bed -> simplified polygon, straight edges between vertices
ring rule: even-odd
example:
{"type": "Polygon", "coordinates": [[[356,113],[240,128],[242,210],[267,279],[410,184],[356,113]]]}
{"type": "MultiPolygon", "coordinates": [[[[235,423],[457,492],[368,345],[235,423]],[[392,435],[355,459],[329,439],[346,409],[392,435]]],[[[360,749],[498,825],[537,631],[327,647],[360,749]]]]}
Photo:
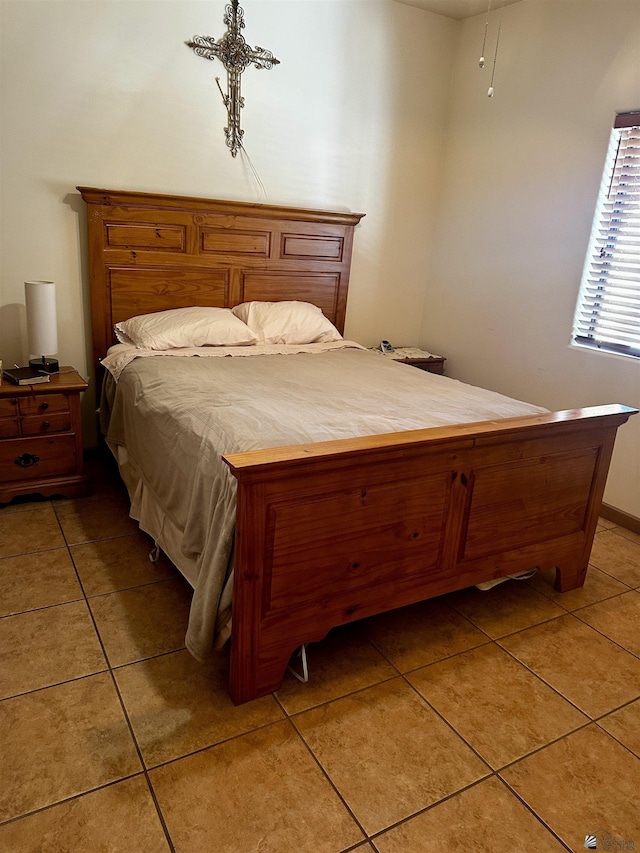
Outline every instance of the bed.
{"type": "MultiPolygon", "coordinates": [[[[223,351],[210,358],[137,358],[122,369],[119,394],[112,388],[102,396],[116,426],[112,445],[132,499],[132,512],[194,586],[194,621],[208,623],[205,636],[220,633],[219,614],[231,607],[229,696],[238,704],[277,690],[291,655],[300,645],[322,639],[332,627],[468,586],[485,583],[536,568],[556,570],[556,586],[561,592],[583,585],[617,429],[637,410],[616,404],[552,413],[514,401],[487,418],[484,397],[458,422],[423,426],[403,416],[422,407],[423,394],[443,395],[453,381],[389,362],[355,344],[334,342],[319,353],[306,351],[227,358],[223,351]],[[197,424],[205,420],[225,437],[235,429],[233,419],[220,428],[209,406],[196,418],[197,398],[173,405],[168,378],[197,395],[214,372],[219,386],[200,395],[228,415],[236,403],[250,406],[271,381],[279,386],[300,365],[300,383],[322,387],[324,399],[339,388],[364,388],[366,375],[376,371],[385,394],[378,405],[382,419],[372,433],[317,432],[324,415],[315,413],[309,434],[299,413],[297,432],[273,432],[273,446],[226,443],[205,446],[197,424]],[[140,413],[149,430],[183,448],[200,461],[189,475],[190,516],[172,505],[172,483],[188,465],[168,475],[167,452],[155,483],[140,474],[145,442],[127,448],[127,428],[138,402],[153,397],[146,388],[156,388],[157,407],[167,416],[182,406],[184,421],[195,423],[192,433],[181,425],[180,440],[146,410],[140,413]],[[224,559],[231,550],[233,569],[210,593],[218,612],[208,614],[199,591],[211,563],[224,559]],[[214,523],[209,476],[223,479],[230,494],[231,522],[214,523]],[[407,396],[394,400],[394,385],[405,386],[407,396]],[[210,473],[209,466],[219,466],[225,473],[210,473]]],[[[341,334],[344,330],[353,236],[361,215],[355,214],[79,187],[87,207],[94,357],[98,369],[114,341],[114,325],[136,316],[191,306],[230,308],[246,303],[301,302],[316,305],[341,334]]]]}

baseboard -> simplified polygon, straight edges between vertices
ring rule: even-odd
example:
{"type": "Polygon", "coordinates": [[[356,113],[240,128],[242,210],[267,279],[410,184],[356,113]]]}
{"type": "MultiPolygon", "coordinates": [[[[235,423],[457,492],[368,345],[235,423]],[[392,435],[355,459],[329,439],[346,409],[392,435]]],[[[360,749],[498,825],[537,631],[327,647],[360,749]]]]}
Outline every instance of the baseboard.
{"type": "Polygon", "coordinates": [[[603,503],[601,507],[600,515],[604,518],[617,524],[633,532],[640,534],[640,519],[630,514],[603,503]]]}

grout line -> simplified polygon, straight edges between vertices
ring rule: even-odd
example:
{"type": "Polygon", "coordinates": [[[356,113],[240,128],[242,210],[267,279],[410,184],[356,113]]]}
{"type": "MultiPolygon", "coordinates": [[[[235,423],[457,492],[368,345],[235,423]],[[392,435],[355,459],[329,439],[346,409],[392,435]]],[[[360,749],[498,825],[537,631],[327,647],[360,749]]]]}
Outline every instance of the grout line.
{"type": "Polygon", "coordinates": [[[74,598],[52,604],[43,605],[36,607],[32,607],[18,611],[4,614],[0,614],[0,621],[10,618],[38,612],[52,609],[58,607],[80,602],[85,600],[83,595],[81,594],[76,598],[74,598]]]}
{"type": "Polygon", "coordinates": [[[127,710],[113,671],[109,670],[112,680],[117,695],[134,745],[141,764],[143,774],[159,820],[171,853],[175,853],[175,848],[168,829],[163,812],[149,776],[149,772],[145,762],[127,710]]]}
{"type": "MultiPolygon", "coordinates": [[[[340,801],[363,834],[365,839],[369,840],[370,836],[354,812],[348,804],[329,774],[296,725],[292,717],[287,716],[287,722],[311,757],[339,799],[340,801]]],[[[349,850],[363,842],[360,840],[356,845],[352,845],[349,850]]]]}
{"type": "Polygon", "coordinates": [[[493,779],[506,786],[527,809],[563,846],[567,850],[572,851],[542,819],[515,791],[512,791],[505,781],[498,775],[498,771],[495,771],[490,774],[465,786],[459,790],[440,799],[415,813],[404,818],[372,835],[369,840],[374,843],[376,839],[390,831],[411,821],[418,816],[424,814],[466,792],[493,779]]]}
{"type": "MultiPolygon", "coordinates": [[[[640,653],[637,653],[628,648],[604,632],[599,628],[593,625],[580,616],[579,612],[575,612],[576,617],[580,622],[593,630],[602,637],[607,640],[620,649],[633,657],[640,660],[640,653]]],[[[620,597],[636,591],[631,589],[626,592],[620,593],[615,597],[620,597]]],[[[582,610],[587,608],[581,608],[582,610]]]]}
{"type": "Polygon", "coordinates": [[[96,620],[92,610],[73,557],[70,552],[71,559],[84,595],[84,599],[106,662],[110,677],[135,749],[138,756],[141,768],[143,774],[170,851],[175,853],[175,848],[171,839],[167,825],[149,777],[147,767],[128,712],[115,675],[113,666],[111,664],[96,620]]]}
{"type": "Polygon", "coordinates": [[[108,665],[105,661],[105,668],[97,671],[83,674],[83,675],[38,687],[8,696],[0,698],[0,704],[24,697],[33,694],[58,687],[66,684],[70,684],[94,677],[99,675],[103,675],[109,672],[108,665]]]}
{"type": "Polygon", "coordinates": [[[604,719],[633,704],[639,700],[635,699],[619,708],[602,716],[596,720],[594,720],[594,724],[606,735],[610,737],[628,752],[637,760],[640,760],[640,755],[632,748],[619,739],[619,737],[611,732],[603,726],[601,724],[604,719]]]}
{"type": "Polygon", "coordinates": [[[453,725],[419,690],[416,686],[403,675],[402,677],[404,681],[409,687],[434,713],[474,754],[488,769],[489,772],[482,778],[486,778],[496,772],[491,766],[486,758],[467,740],[463,734],[456,729],[453,725]]]}
{"type": "Polygon", "coordinates": [[[285,710],[287,717],[292,719],[313,710],[328,706],[343,699],[350,698],[380,685],[402,678],[402,674],[398,673],[380,679],[370,684],[355,688],[348,691],[337,696],[323,700],[297,711],[293,711],[290,713],[285,710]]]}
{"type": "Polygon", "coordinates": [[[231,735],[213,743],[210,743],[173,757],[148,766],[143,763],[143,766],[150,772],[176,763],[180,761],[217,748],[254,733],[270,727],[284,723],[288,719],[287,717],[261,724],[247,730],[231,735]]]}
{"type": "Polygon", "coordinates": [[[572,852],[572,848],[565,843],[560,836],[518,793],[507,781],[500,776],[497,776],[498,781],[512,794],[549,833],[563,846],[565,850],[572,852]]]}
{"type": "Polygon", "coordinates": [[[174,577],[165,577],[150,581],[138,584],[104,592],[87,594],[87,599],[98,599],[110,596],[154,586],[161,584],[174,584],[179,583],[182,587],[186,582],[182,575],[177,575],[174,577]]]}
{"type": "Polygon", "coordinates": [[[12,817],[0,821],[0,827],[5,826],[47,811],[56,807],[83,797],[114,786],[120,783],[143,775],[141,771],[128,774],[118,779],[114,780],[63,798],[12,817]]]}
{"type": "Polygon", "coordinates": [[[588,717],[583,723],[570,731],[559,736],[521,756],[496,769],[496,774],[498,775],[523,761],[527,760],[532,757],[552,746],[566,740],[573,735],[594,725],[594,721],[588,717]]]}

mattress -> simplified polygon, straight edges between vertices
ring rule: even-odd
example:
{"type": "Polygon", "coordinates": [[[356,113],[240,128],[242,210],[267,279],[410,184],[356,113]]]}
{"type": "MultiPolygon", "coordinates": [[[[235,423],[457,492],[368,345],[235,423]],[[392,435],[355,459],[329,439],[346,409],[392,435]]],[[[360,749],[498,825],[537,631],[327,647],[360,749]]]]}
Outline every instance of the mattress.
{"type": "Polygon", "coordinates": [[[180,569],[194,589],[186,640],[187,649],[198,659],[204,659],[214,645],[225,641],[231,629],[232,562],[235,518],[236,481],[221,457],[227,453],[541,413],[545,409],[383,358],[378,354],[347,342],[339,346],[321,345],[264,351],[260,347],[242,348],[241,358],[210,349],[188,355],[217,357],[177,357],[178,351],[139,358],[116,347],[105,362],[119,378],[106,382],[101,404],[101,423],[107,442],[116,457],[131,498],[131,514],[180,569]]]}

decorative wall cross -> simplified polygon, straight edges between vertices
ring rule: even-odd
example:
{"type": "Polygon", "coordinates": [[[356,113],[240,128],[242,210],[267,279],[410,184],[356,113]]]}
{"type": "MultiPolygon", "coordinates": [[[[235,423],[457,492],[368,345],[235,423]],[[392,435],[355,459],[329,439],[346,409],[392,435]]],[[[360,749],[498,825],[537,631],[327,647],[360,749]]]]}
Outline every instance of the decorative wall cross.
{"type": "Polygon", "coordinates": [[[246,42],[240,31],[245,27],[243,17],[244,13],[237,0],[233,0],[225,8],[224,22],[229,27],[224,36],[218,41],[209,36],[194,36],[193,40],[185,43],[198,55],[210,60],[217,58],[223,63],[227,71],[227,95],[223,92],[218,76],[216,81],[228,113],[228,125],[225,129],[226,145],[230,148],[233,158],[242,146],[243,131],[240,125],[240,109],[244,107],[244,99],[241,95],[241,74],[250,65],[269,70],[275,65],[280,64],[270,51],[258,46],[251,48],[246,42]]]}

